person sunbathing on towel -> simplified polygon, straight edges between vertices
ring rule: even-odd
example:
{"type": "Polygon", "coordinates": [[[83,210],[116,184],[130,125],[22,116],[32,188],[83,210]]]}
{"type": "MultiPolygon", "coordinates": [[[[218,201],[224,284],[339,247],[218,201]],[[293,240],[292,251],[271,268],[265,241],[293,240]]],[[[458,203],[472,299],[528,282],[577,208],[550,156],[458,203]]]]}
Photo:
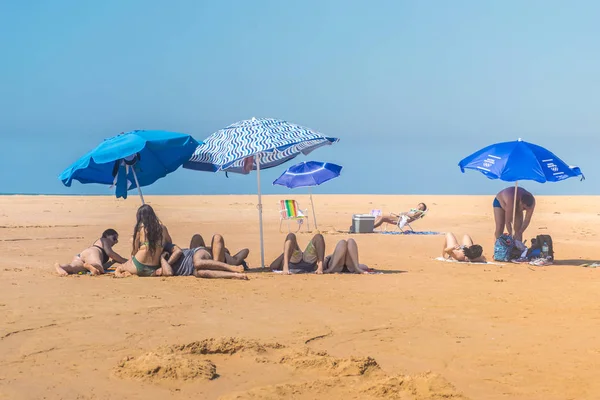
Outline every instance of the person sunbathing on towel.
{"type": "Polygon", "coordinates": [[[416,209],[412,209],[408,212],[404,212],[399,214],[390,214],[384,215],[377,217],[374,224],[374,228],[378,228],[380,226],[384,223],[392,224],[397,225],[402,229],[408,223],[413,222],[423,216],[423,215],[427,209],[426,203],[419,203],[416,209]]]}
{"type": "Polygon", "coordinates": [[[345,272],[361,274],[368,274],[370,271],[366,265],[359,263],[358,252],[358,247],[354,239],[349,239],[347,240],[340,240],[337,244],[333,254],[326,257],[324,261],[324,273],[340,273],[345,272]]]}
{"type": "Polygon", "coordinates": [[[486,262],[486,258],[483,255],[483,250],[481,246],[473,243],[472,238],[468,235],[464,235],[462,245],[459,245],[454,233],[447,233],[445,239],[442,255],[445,259],[451,259],[462,262],[486,262]]]}
{"type": "MultiPolygon", "coordinates": [[[[163,257],[171,268],[162,267],[162,276],[195,276],[199,278],[210,278],[237,279],[248,280],[247,275],[243,273],[244,267],[239,263],[236,265],[230,265],[226,262],[226,256],[223,238],[219,235],[213,236],[212,244],[210,252],[205,246],[200,246],[201,235],[194,235],[191,242],[189,249],[181,249],[175,245],[166,245],[163,257]]],[[[234,257],[229,256],[232,262],[239,262],[234,257]]]]}
{"type": "Polygon", "coordinates": [[[291,233],[287,235],[284,244],[284,252],[271,263],[270,268],[273,271],[281,271],[285,274],[300,273],[307,273],[314,272],[321,275],[324,271],[323,268],[325,248],[325,242],[322,234],[316,234],[311,240],[304,251],[300,250],[295,234],[291,233]]]}
{"type": "Polygon", "coordinates": [[[114,251],[113,247],[118,241],[118,233],[113,229],[108,229],[103,232],[101,237],[93,243],[93,245],[85,249],[74,257],[70,264],[63,264],[55,263],[56,272],[61,276],[65,276],[71,274],[75,274],[83,272],[89,272],[93,275],[101,274],[105,272],[104,267],[111,259],[118,263],[125,263],[127,260],[114,251]]]}

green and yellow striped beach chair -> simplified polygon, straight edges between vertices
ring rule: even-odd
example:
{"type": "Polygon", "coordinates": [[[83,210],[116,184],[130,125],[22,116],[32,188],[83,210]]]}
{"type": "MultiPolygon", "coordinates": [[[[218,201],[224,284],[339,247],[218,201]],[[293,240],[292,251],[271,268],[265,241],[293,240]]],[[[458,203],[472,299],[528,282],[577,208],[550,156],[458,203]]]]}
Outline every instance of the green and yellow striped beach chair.
{"type": "Polygon", "coordinates": [[[295,221],[298,223],[298,227],[295,232],[299,231],[305,219],[307,223],[307,230],[309,230],[308,215],[308,209],[300,210],[298,203],[294,200],[280,200],[280,223],[279,230],[281,231],[282,222],[287,219],[288,223],[288,232],[291,232],[290,221],[295,221]]]}

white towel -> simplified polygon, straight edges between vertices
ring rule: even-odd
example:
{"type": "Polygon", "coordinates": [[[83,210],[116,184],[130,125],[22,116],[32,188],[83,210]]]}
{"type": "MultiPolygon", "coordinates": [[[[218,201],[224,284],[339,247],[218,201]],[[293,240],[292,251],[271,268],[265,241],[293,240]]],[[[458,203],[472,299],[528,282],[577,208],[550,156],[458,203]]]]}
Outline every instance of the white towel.
{"type": "Polygon", "coordinates": [[[505,265],[505,264],[487,261],[488,262],[463,262],[452,259],[442,257],[438,257],[434,259],[438,261],[449,262],[457,263],[470,264],[484,264],[499,265],[505,265]]]}

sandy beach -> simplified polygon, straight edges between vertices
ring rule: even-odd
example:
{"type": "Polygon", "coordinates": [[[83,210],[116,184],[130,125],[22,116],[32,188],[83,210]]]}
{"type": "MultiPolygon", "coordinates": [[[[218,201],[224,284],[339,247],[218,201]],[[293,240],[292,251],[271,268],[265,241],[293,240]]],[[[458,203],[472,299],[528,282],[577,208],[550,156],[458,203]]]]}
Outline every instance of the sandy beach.
{"type": "MultiPolygon", "coordinates": [[[[372,275],[281,275],[251,270],[249,281],[206,280],[191,277],[114,279],[110,276],[56,276],[52,266],[55,261],[66,262],[98,238],[104,228],[116,228],[122,236],[116,250],[127,257],[139,199],[133,194],[125,201],[110,197],[0,196],[0,355],[0,399],[317,399],[527,399],[531,400],[596,399],[600,397],[599,364],[600,340],[598,336],[600,271],[577,265],[600,259],[598,197],[540,197],[526,239],[545,232],[553,236],[557,262],[553,266],[505,265],[471,265],[436,261],[443,243],[443,236],[344,234],[351,222],[351,215],[377,209],[395,212],[406,210],[423,200],[431,208],[427,217],[412,226],[419,230],[472,234],[490,260],[493,249],[492,196],[421,196],[315,195],[315,206],[329,254],[339,239],[353,237],[359,245],[361,262],[385,273],[372,275]]],[[[147,202],[153,206],[176,243],[186,246],[192,234],[223,234],[230,250],[250,247],[249,267],[260,266],[256,196],[148,196],[147,202]]],[[[278,196],[264,196],[265,247],[267,264],[280,253],[285,233],[279,233],[278,196]]],[[[295,195],[303,207],[309,206],[307,195],[295,195]]],[[[303,246],[311,236],[302,230],[298,237],[303,246]]]]}

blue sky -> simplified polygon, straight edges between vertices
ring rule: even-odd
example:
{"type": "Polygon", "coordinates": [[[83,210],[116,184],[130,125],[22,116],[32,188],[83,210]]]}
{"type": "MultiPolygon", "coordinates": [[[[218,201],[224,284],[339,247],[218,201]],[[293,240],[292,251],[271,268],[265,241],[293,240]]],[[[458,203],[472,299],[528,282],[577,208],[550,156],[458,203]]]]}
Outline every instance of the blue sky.
{"type": "MultiPolygon", "coordinates": [[[[383,1],[361,2],[329,0],[282,1],[106,0],[95,2],[72,0],[0,1],[0,167],[0,192],[83,194],[108,194],[107,186],[74,184],[68,189],[56,178],[63,169],[108,136],[135,129],[161,129],[190,133],[199,140],[234,122],[254,116],[286,119],[342,139],[338,144],[295,159],[337,162],[344,166],[343,176],[316,189],[320,193],[456,194],[493,194],[507,184],[488,180],[474,172],[461,175],[456,162],[489,143],[522,138],[549,148],[568,163],[580,165],[588,180],[581,182],[574,179],[556,184],[523,184],[537,194],[600,194],[600,170],[596,163],[600,136],[600,3],[593,1],[383,1]]],[[[255,193],[255,176],[231,176],[179,170],[144,190],[150,194],[255,193]]],[[[288,165],[263,172],[264,193],[284,193],[286,189],[269,185],[288,165]]]]}

